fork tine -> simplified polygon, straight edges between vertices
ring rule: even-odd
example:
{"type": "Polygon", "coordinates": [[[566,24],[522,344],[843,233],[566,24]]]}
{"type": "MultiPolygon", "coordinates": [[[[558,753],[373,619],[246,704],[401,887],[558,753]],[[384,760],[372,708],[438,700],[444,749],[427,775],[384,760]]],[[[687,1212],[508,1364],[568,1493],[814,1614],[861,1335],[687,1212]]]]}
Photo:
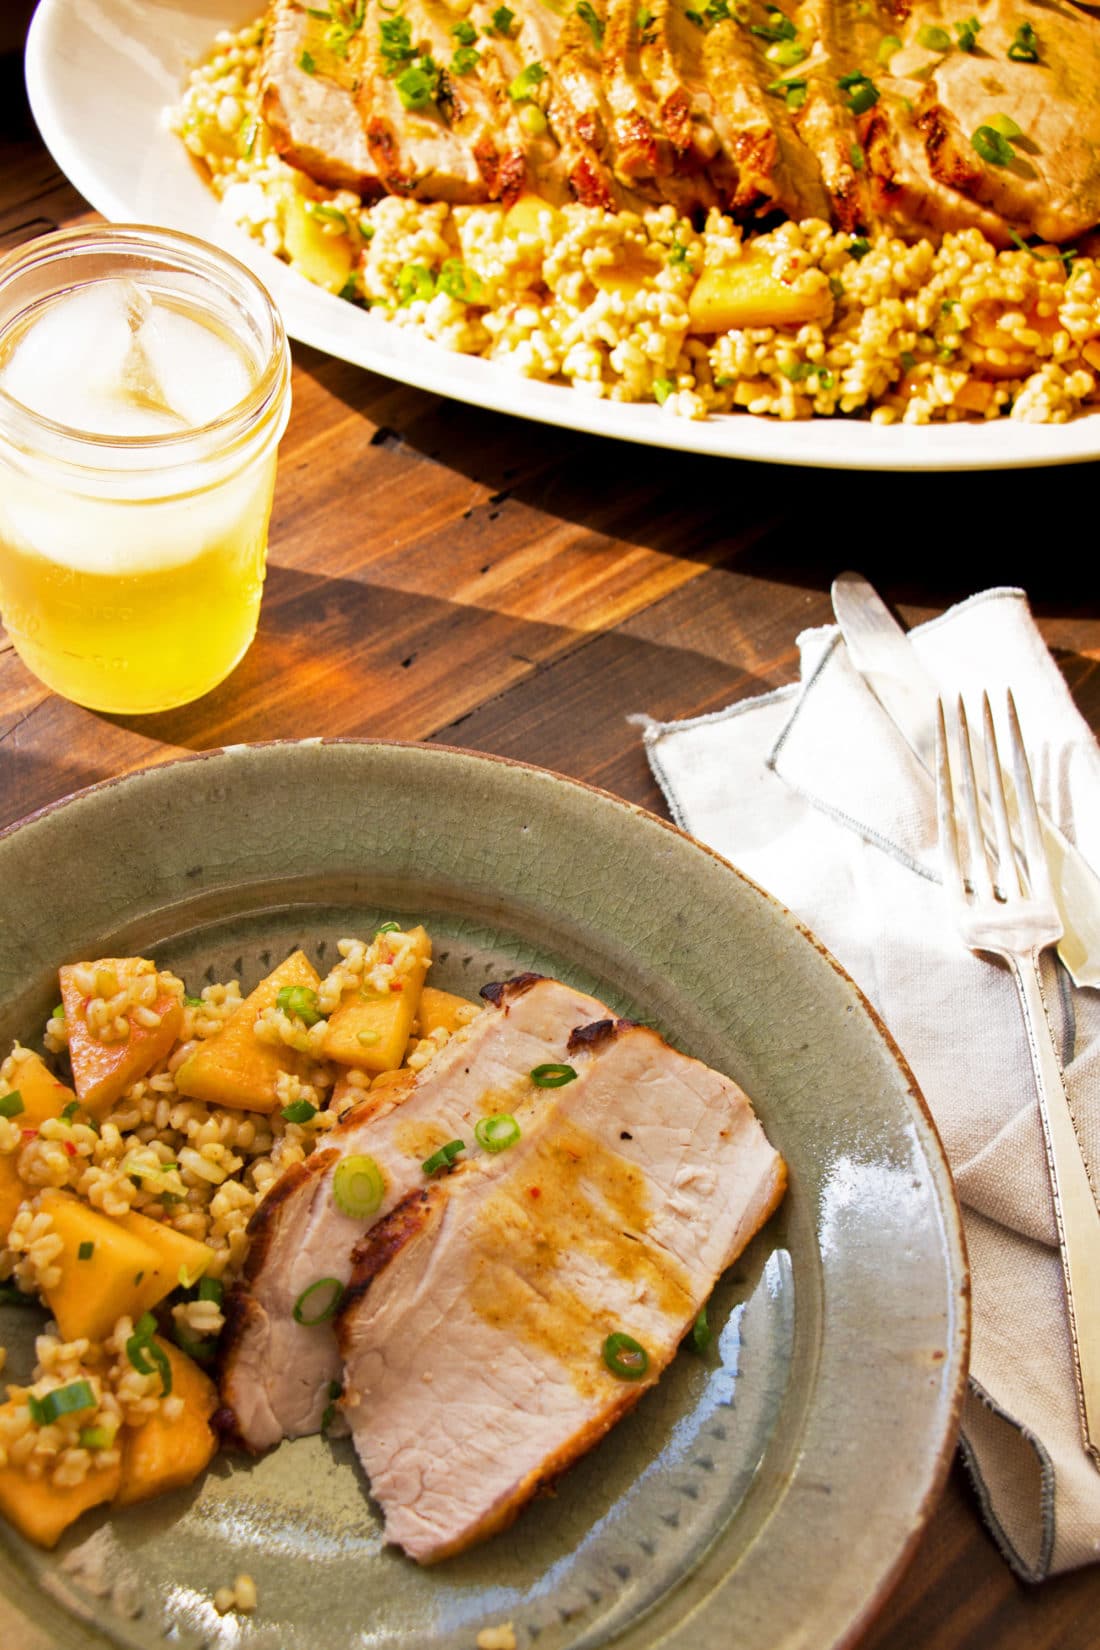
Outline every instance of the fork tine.
{"type": "Polygon", "coordinates": [[[975,894],[980,898],[995,898],[993,883],[986,851],[978,799],[978,792],[968,725],[964,703],[961,694],[957,702],[962,799],[968,840],[967,847],[969,879],[975,894]]]}
{"type": "Polygon", "coordinates": [[[996,874],[1004,897],[1010,897],[1013,891],[1025,892],[1019,875],[1008,816],[1003,774],[988,693],[983,693],[983,725],[989,796],[995,831],[997,861],[996,874]]]}
{"type": "Polygon", "coordinates": [[[939,838],[946,871],[952,884],[950,891],[956,897],[965,897],[964,876],[960,860],[949,758],[944,706],[942,699],[937,699],[937,721],[935,733],[936,763],[937,807],[939,838]]]}
{"type": "Polygon", "coordinates": [[[1023,834],[1027,877],[1033,893],[1038,896],[1053,897],[1048,861],[1042,840],[1040,824],[1033,783],[1013,695],[1008,689],[1007,702],[1009,735],[1018,806],[1023,834]]]}

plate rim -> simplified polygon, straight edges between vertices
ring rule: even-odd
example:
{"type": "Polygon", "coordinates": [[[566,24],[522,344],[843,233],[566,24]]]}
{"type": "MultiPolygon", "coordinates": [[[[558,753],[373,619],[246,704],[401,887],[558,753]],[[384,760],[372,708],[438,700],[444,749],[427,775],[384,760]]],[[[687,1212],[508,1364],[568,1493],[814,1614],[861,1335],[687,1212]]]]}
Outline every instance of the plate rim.
{"type": "MultiPolygon", "coordinates": [[[[921,1146],[940,1205],[945,1294],[955,1315],[948,1341],[947,1363],[956,1365],[950,1395],[943,1405],[945,1424],[934,1455],[925,1456],[926,1482],[919,1504],[914,1506],[905,1538],[841,1633],[831,1640],[827,1650],[851,1650],[881,1613],[908,1568],[916,1548],[940,1500],[954,1456],[968,1376],[971,1323],[969,1262],[961,1211],[942,1139],[912,1070],[885,1023],[857,983],[813,931],[781,901],[719,853],[670,820],[594,784],[524,760],[442,743],[339,735],[251,742],[186,752],[99,780],[40,806],[0,830],[0,853],[15,835],[65,809],[117,789],[212,761],[325,747],[406,752],[433,760],[459,759],[474,765],[516,771],[538,782],[577,791],[667,833],[746,886],[818,953],[849,990],[898,1071],[910,1103],[924,1125],[921,1146]]],[[[628,1643],[644,1626],[645,1616],[624,1629],[628,1643]]]]}
{"type": "MultiPolygon", "coordinates": [[[[407,334],[400,350],[365,330],[373,318],[356,309],[350,337],[361,340],[351,353],[338,347],[336,320],[347,332],[347,304],[310,284],[244,234],[225,213],[219,219],[232,251],[272,290],[292,339],[399,383],[499,413],[667,450],[783,465],[913,473],[1014,469],[1087,462],[1100,458],[1100,410],[1061,424],[1032,424],[1003,419],[981,423],[876,426],[865,419],[837,417],[788,422],[742,415],[718,415],[699,421],[663,413],[661,408],[594,398],[577,389],[511,375],[503,363],[455,354],[425,338],[407,334]]],[[[54,88],[63,70],[65,36],[87,25],[87,0],[39,0],[25,47],[25,76],[32,112],[42,138],[60,169],[100,214],[113,222],[131,222],[144,216],[102,176],[88,138],[87,107],[76,111],[54,88]]],[[[162,223],[209,239],[222,207],[210,191],[211,222],[198,227],[186,213],[165,212],[162,223]]],[[[173,138],[182,167],[194,168],[181,143],[173,138]]],[[[149,38],[155,38],[155,6],[136,9],[152,19],[149,38]]],[[[121,7],[124,0],[99,0],[100,5],[121,7]]]]}

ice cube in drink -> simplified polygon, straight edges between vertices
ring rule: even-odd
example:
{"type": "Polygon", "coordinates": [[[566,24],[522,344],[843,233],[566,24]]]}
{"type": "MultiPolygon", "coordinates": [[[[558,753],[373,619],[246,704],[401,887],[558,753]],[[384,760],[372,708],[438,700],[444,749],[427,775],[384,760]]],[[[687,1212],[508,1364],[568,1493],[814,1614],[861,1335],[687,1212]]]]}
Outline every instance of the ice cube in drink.
{"type": "Polygon", "coordinates": [[[229,326],[178,291],[125,276],[103,278],[54,294],[0,333],[0,605],[8,632],[25,663],[47,686],[92,709],[124,713],[159,710],[195,699],[224,679],[244,654],[256,630],[263,581],[277,442],[285,417],[285,402],[262,440],[243,443],[236,415],[255,389],[262,365],[229,326]],[[35,419],[64,427],[58,442],[42,424],[40,451],[28,456],[4,442],[2,395],[35,419]]]}

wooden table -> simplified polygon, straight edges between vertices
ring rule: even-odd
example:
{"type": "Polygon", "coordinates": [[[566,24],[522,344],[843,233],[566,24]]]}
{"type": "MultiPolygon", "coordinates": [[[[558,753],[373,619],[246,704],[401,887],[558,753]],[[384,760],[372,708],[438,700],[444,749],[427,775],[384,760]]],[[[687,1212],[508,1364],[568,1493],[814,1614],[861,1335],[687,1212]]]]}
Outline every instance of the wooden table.
{"type": "MultiPolygon", "coordinates": [[[[1100,730],[1100,612],[1094,568],[1095,466],[952,477],[803,472],[635,448],[451,404],[295,346],[294,411],[282,449],[260,635],[232,679],[197,704],[166,714],[134,719],[96,715],[55,697],[30,676],[0,632],[0,827],[82,785],[226,743],[324,734],[443,741],[545,765],[666,814],[629,712],[672,718],[702,713],[794,680],[798,631],[830,620],[829,582],[845,566],[865,571],[911,624],[992,583],[1022,583],[1084,715],[1100,730]],[[1084,539],[1082,572],[1073,567],[1077,537],[1084,539]]],[[[1012,1576],[986,1533],[963,1470],[956,1464],[908,1570],[860,1650],[1093,1650],[1100,1640],[1100,1568],[1026,1588],[1012,1576]]],[[[0,249],[92,214],[50,162],[20,101],[18,59],[0,61],[0,249]]]]}

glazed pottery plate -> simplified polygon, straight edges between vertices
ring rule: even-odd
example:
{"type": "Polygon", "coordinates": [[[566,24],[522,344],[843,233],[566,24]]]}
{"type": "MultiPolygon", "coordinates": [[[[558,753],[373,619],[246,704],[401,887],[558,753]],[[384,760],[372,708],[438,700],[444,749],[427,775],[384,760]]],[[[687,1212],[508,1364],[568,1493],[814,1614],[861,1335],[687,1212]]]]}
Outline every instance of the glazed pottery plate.
{"type": "MultiPolygon", "coordinates": [[[[314,741],[230,749],[149,770],[78,794],[0,835],[0,1036],[34,1041],[57,996],[57,967],[67,960],[142,952],[178,971],[190,989],[237,976],[246,990],[297,945],[325,969],[341,935],[370,933],[382,918],[425,922],[435,944],[433,983],[474,998],[485,982],[528,969],[555,974],[656,1025],[677,1045],[740,1081],[791,1171],[782,1208],[719,1285],[709,1311],[715,1338],[703,1355],[684,1349],[654,1391],[509,1531],[456,1559],[422,1570],[381,1542],[378,1512],[347,1441],[297,1440],[256,1461],[223,1454],[195,1486],[114,1516],[88,1513],[48,1556],[0,1532],[0,1644],[20,1650],[230,1650],[472,1650],[481,1629],[512,1621],[520,1650],[586,1650],[612,1641],[623,1650],[829,1650],[856,1638],[905,1562],[940,1487],[953,1448],[967,1349],[966,1265],[957,1210],[940,1145],[908,1069],[852,982],[787,911],[703,847],[645,812],[547,772],[440,747],[314,741]],[[256,1580],[260,1605],[252,1617],[218,1616],[212,1594],[242,1571],[256,1580]]],[[[6,1307],[0,1335],[9,1347],[8,1379],[27,1373],[38,1312],[6,1307]]]]}
{"type": "Polygon", "coordinates": [[[164,125],[164,109],[177,102],[186,72],[208,51],[219,28],[238,28],[264,11],[263,0],[40,0],[27,50],[27,83],[38,128],[58,164],[84,196],[108,219],[174,227],[225,247],[254,269],[274,295],[291,337],[378,373],[462,401],[566,427],[672,448],[765,461],[866,469],[984,469],[1079,461],[1100,456],[1100,414],[1086,415],[1064,425],[1038,425],[1004,419],[989,423],[883,427],[845,418],[782,422],[740,414],[693,422],[657,407],[597,400],[567,387],[538,383],[518,375],[504,363],[455,354],[377,315],[365,313],[305,281],[233,226],[178,139],[164,125]]]}

